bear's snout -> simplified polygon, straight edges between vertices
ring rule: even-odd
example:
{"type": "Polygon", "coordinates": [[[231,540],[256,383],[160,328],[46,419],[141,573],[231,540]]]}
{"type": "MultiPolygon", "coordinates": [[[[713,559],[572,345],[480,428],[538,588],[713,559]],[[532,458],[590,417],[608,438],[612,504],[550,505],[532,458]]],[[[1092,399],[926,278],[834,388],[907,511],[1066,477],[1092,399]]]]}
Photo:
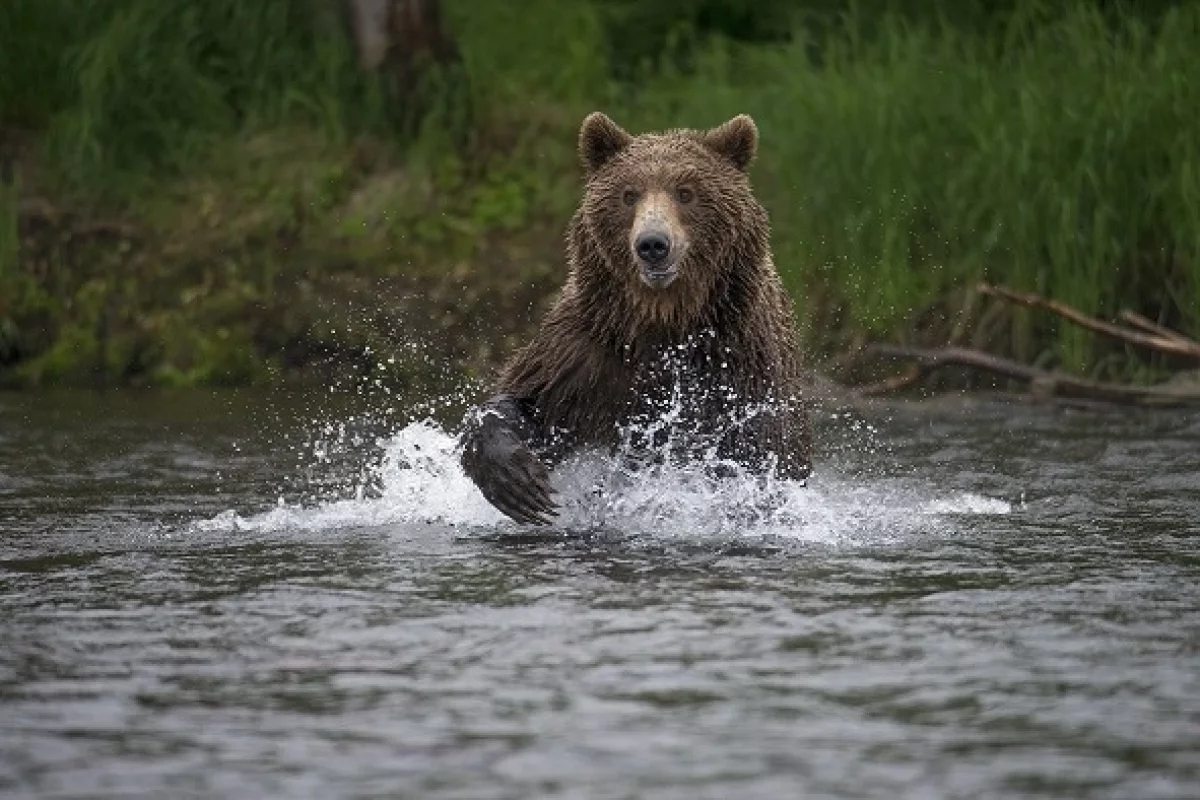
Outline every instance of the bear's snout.
{"type": "Polygon", "coordinates": [[[667,259],[671,249],[671,241],[669,235],[662,231],[646,231],[639,235],[635,243],[635,247],[638,258],[645,264],[651,266],[658,266],[667,259]]]}
{"type": "Polygon", "coordinates": [[[676,279],[681,256],[686,247],[686,236],[672,202],[663,192],[651,192],[639,202],[630,237],[631,251],[638,265],[641,282],[653,289],[664,289],[676,279]]]}
{"type": "Polygon", "coordinates": [[[634,248],[640,268],[640,277],[643,283],[653,289],[664,289],[674,281],[677,275],[678,259],[674,257],[671,237],[666,231],[653,229],[638,233],[634,243],[634,248]]]}

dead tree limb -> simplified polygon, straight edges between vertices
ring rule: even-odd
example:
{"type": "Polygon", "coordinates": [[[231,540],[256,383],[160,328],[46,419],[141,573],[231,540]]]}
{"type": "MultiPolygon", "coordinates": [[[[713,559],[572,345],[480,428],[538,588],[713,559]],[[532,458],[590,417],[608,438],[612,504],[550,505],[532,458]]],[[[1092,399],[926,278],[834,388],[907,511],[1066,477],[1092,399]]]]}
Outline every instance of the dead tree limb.
{"type": "Polygon", "coordinates": [[[1094,318],[1060,302],[1039,296],[981,282],[978,288],[982,294],[1003,299],[1023,306],[1048,310],[1067,320],[1087,329],[1113,337],[1129,344],[1164,353],[1186,357],[1200,361],[1200,344],[1162,335],[1154,335],[1116,325],[1094,318]]]}
{"type": "Polygon", "coordinates": [[[1179,332],[1161,325],[1131,310],[1126,309],[1119,312],[1119,317],[1125,322],[1157,336],[1199,346],[1200,343],[1179,332]]]}
{"type": "Polygon", "coordinates": [[[944,367],[962,366],[1025,382],[1034,394],[1043,397],[1056,397],[1080,400],[1092,400],[1125,405],[1162,408],[1173,407],[1200,406],[1200,392],[1184,389],[1130,386],[1086,379],[1059,372],[1046,371],[969,348],[951,347],[929,349],[883,344],[873,344],[866,347],[866,352],[880,356],[914,361],[923,375],[944,367]]]}
{"type": "Polygon", "coordinates": [[[888,394],[908,388],[917,383],[926,374],[919,365],[910,365],[905,371],[897,375],[875,383],[856,387],[856,391],[865,396],[874,396],[888,394]]]}

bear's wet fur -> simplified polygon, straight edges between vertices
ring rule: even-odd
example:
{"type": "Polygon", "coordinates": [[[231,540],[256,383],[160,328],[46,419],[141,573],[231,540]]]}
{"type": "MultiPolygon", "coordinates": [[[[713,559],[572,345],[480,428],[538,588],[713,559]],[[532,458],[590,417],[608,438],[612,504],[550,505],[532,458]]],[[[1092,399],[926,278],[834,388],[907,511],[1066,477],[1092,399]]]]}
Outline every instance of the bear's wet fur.
{"type": "Polygon", "coordinates": [[[768,215],[754,196],[746,173],[758,149],[758,130],[750,117],[741,115],[707,132],[683,129],[631,136],[601,112],[586,117],[579,135],[579,152],[585,173],[584,194],[567,232],[568,275],[561,293],[531,341],[505,365],[491,399],[467,415],[461,444],[463,468],[493,505],[518,522],[545,523],[556,513],[547,470],[580,449],[618,450],[624,455],[696,460],[789,479],[806,479],[811,469],[811,434],[800,394],[800,365],[792,304],[772,261],[768,215]]]}

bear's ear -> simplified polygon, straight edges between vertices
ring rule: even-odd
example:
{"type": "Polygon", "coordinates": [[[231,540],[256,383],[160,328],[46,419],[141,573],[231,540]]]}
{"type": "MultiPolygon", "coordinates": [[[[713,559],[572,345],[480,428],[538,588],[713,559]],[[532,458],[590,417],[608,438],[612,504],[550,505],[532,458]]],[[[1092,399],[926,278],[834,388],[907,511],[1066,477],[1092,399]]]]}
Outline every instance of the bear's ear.
{"type": "Polygon", "coordinates": [[[579,154],[584,167],[590,172],[595,172],[619,153],[631,142],[633,137],[622,129],[602,112],[593,112],[586,117],[581,127],[579,139],[579,154]]]}
{"type": "Polygon", "coordinates": [[[703,137],[704,143],[719,155],[727,159],[738,169],[744,171],[748,168],[755,158],[758,140],[758,129],[750,116],[743,114],[737,116],[721,125],[706,132],[703,137]]]}

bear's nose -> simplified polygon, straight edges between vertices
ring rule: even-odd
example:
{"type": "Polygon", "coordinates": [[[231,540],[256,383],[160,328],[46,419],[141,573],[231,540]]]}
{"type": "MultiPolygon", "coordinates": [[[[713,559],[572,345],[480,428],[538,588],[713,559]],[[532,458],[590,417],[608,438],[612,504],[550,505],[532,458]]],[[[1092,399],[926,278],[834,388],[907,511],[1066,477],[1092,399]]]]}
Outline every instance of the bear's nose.
{"type": "Polygon", "coordinates": [[[647,264],[659,264],[666,259],[670,251],[671,241],[664,233],[656,232],[647,232],[638,236],[635,243],[635,247],[638,257],[647,264]]]}

